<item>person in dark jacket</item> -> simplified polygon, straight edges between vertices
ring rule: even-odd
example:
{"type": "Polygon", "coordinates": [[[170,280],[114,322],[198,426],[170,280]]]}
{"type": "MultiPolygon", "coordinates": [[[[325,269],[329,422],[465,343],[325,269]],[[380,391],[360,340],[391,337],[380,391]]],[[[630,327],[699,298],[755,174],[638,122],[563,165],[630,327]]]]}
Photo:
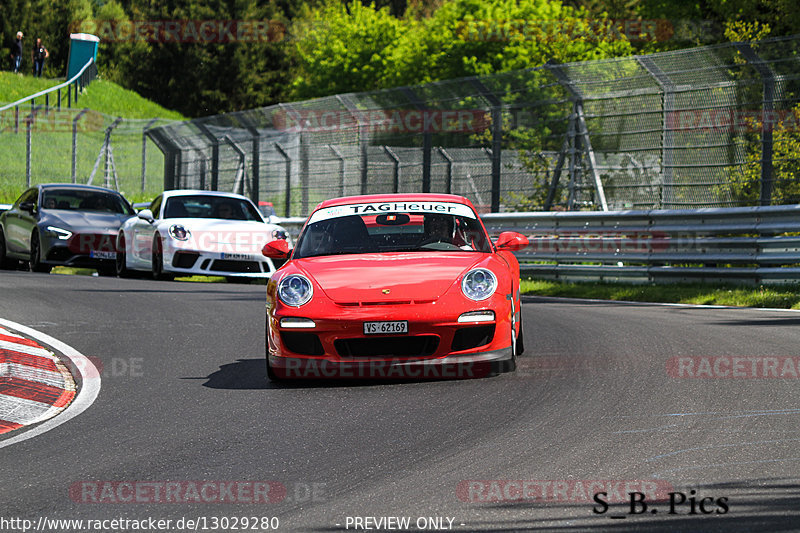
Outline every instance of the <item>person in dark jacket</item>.
{"type": "Polygon", "coordinates": [[[49,53],[42,43],[41,38],[37,38],[36,43],[32,51],[33,67],[35,77],[41,77],[42,75],[45,59],[49,57],[49,53]]]}
{"type": "Polygon", "coordinates": [[[13,70],[15,73],[19,73],[22,62],[23,45],[22,45],[23,33],[19,30],[16,35],[16,39],[15,43],[11,46],[11,54],[13,70]]]}

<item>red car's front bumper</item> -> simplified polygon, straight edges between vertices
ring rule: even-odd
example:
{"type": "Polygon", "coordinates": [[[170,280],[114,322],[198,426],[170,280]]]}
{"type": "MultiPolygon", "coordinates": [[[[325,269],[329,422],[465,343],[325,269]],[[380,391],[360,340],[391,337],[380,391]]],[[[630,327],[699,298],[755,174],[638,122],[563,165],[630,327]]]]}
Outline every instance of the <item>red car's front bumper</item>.
{"type": "Polygon", "coordinates": [[[492,373],[514,370],[512,333],[511,302],[505,294],[496,294],[484,302],[470,302],[465,305],[464,298],[459,296],[445,296],[434,302],[407,302],[391,304],[342,306],[329,301],[316,303],[312,309],[279,307],[268,314],[267,335],[269,368],[276,377],[289,379],[310,378],[385,378],[398,379],[482,377],[492,373]],[[364,323],[373,321],[408,321],[408,333],[368,335],[364,333],[364,323]],[[462,314],[476,311],[493,311],[493,320],[458,320],[462,314]],[[286,318],[313,320],[313,327],[285,327],[280,321],[286,318]]]}

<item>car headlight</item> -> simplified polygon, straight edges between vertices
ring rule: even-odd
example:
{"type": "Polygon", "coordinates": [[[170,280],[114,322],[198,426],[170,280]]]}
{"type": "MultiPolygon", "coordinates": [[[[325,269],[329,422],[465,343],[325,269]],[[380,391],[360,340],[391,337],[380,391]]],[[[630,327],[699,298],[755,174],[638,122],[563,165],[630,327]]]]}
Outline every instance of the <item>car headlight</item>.
{"type": "Polygon", "coordinates": [[[173,239],[181,241],[186,241],[191,235],[188,229],[186,229],[183,225],[175,224],[169,227],[169,234],[173,239]]]}
{"type": "Polygon", "coordinates": [[[46,235],[52,238],[56,238],[62,240],[67,240],[72,236],[72,232],[65,229],[54,226],[47,226],[45,229],[46,235]]]}
{"type": "Polygon", "coordinates": [[[311,300],[313,293],[313,287],[310,281],[305,276],[294,274],[285,277],[280,281],[277,291],[279,299],[287,305],[294,307],[299,307],[311,300]]]}
{"type": "Polygon", "coordinates": [[[472,300],[479,301],[484,300],[490,297],[495,291],[497,287],[497,280],[495,275],[490,271],[484,268],[478,268],[468,272],[463,279],[461,285],[463,294],[472,300]]]}

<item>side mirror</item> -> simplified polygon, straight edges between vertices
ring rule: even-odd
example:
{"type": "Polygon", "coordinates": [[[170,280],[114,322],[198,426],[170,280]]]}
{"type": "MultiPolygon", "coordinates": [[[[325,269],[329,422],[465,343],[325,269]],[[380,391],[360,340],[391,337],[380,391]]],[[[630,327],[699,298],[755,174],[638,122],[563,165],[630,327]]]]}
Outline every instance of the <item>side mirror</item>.
{"type": "Polygon", "coordinates": [[[262,249],[262,254],[267,257],[273,259],[283,259],[288,257],[290,253],[288,242],[284,239],[279,239],[268,242],[262,249]]]}
{"type": "Polygon", "coordinates": [[[22,202],[19,206],[20,209],[27,212],[31,214],[33,214],[35,210],[35,204],[31,202],[22,202]]]}
{"type": "Polygon", "coordinates": [[[151,210],[149,209],[145,209],[137,213],[137,217],[140,219],[144,220],[151,224],[153,223],[155,219],[154,218],[151,210]]]}
{"type": "Polygon", "coordinates": [[[504,232],[499,235],[495,245],[498,251],[506,251],[515,252],[523,249],[529,245],[529,241],[528,238],[516,232],[504,232]]]}

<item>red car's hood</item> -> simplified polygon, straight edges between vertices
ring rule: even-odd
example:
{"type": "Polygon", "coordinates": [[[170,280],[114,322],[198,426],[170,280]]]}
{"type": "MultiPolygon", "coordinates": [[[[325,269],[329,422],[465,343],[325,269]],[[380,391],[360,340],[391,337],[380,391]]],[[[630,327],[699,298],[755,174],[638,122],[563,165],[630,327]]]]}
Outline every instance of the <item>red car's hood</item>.
{"type": "Polygon", "coordinates": [[[443,295],[459,278],[461,274],[486,258],[488,254],[457,252],[415,252],[360,255],[356,256],[340,255],[306,258],[294,262],[295,266],[306,274],[335,302],[344,304],[419,301],[432,301],[443,295]]]}

